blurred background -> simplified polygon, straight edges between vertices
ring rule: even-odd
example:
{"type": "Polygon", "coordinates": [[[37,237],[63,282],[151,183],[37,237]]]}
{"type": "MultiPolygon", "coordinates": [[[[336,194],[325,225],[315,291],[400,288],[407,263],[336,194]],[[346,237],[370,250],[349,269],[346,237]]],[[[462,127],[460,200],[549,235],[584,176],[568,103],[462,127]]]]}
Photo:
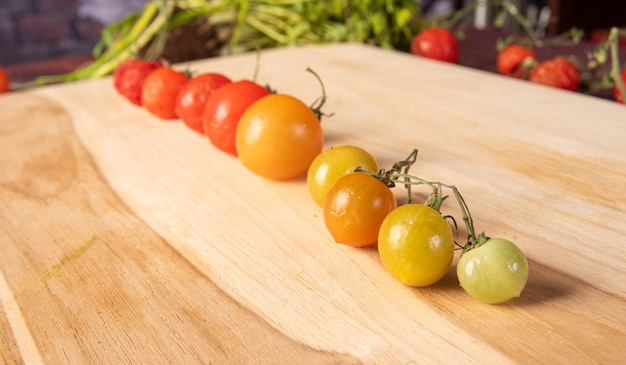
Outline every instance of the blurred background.
{"type": "MultiPolygon", "coordinates": [[[[104,25],[119,19],[128,12],[142,8],[146,0],[0,0],[0,65],[18,67],[17,72],[21,64],[38,61],[55,60],[62,63],[68,59],[73,64],[87,58],[100,37],[104,25]]],[[[626,0],[515,0],[523,9],[533,4],[538,9],[546,8],[550,10],[544,25],[546,34],[557,34],[574,27],[584,29],[587,39],[597,41],[610,26],[626,26],[626,0]]],[[[417,0],[425,16],[434,16],[462,7],[472,0],[417,0]]],[[[488,23],[493,15],[488,9],[482,9],[469,21],[480,27],[488,23]]]]}

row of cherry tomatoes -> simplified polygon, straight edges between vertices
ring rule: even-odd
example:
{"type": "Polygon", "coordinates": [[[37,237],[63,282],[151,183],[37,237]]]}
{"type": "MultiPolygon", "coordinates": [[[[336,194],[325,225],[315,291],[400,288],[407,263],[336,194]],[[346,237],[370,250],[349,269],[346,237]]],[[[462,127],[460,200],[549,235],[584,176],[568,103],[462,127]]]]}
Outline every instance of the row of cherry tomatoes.
{"type": "MultiPolygon", "coordinates": [[[[244,166],[257,175],[274,180],[283,180],[307,174],[307,184],[311,197],[322,210],[326,227],[336,242],[355,247],[377,245],[383,265],[390,274],[404,284],[418,287],[431,285],[441,279],[450,269],[456,244],[450,222],[438,211],[444,198],[441,187],[451,188],[460,199],[455,187],[426,181],[406,174],[418,151],[388,170],[380,169],[375,158],[365,150],[356,146],[339,146],[323,150],[324,138],[321,122],[325,93],[322,82],[322,97],[309,106],[293,96],[275,93],[251,80],[232,81],[221,73],[204,73],[193,76],[163,64],[132,59],[125,62],[115,70],[113,77],[115,88],[132,103],[141,106],[160,119],[179,119],[193,131],[205,135],[215,147],[238,158],[244,166]],[[401,177],[403,186],[424,185],[432,189],[431,198],[424,204],[407,203],[399,206],[392,189],[401,177]]],[[[456,268],[460,284],[468,293],[485,302],[499,304],[519,295],[527,282],[528,265],[524,254],[510,241],[473,235],[473,227],[469,227],[470,237],[456,268]]],[[[462,202],[464,218],[469,212],[462,202]]]]}
{"type": "Polygon", "coordinates": [[[234,81],[220,73],[203,73],[194,76],[158,62],[133,59],[126,61],[115,70],[113,76],[115,88],[132,103],[143,106],[146,110],[161,119],[179,119],[193,131],[207,136],[211,143],[220,150],[238,157],[245,166],[257,174],[272,179],[288,179],[302,174],[316,155],[322,150],[324,141],[322,129],[315,111],[299,100],[289,95],[272,93],[269,89],[251,80],[234,81]]]}

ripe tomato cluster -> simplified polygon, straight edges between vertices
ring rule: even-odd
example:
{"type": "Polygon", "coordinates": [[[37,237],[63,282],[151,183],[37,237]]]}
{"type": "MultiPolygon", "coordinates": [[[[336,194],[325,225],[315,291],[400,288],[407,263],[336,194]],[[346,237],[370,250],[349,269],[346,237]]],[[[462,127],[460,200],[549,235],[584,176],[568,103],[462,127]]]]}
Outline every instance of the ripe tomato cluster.
{"type": "MultiPolygon", "coordinates": [[[[538,62],[537,55],[531,48],[516,44],[511,44],[498,53],[497,62],[497,70],[504,75],[521,79],[527,79],[532,82],[548,86],[574,91],[578,91],[580,80],[580,73],[573,62],[565,58],[556,58],[538,62]]],[[[457,63],[459,58],[459,46],[458,41],[453,32],[448,29],[439,27],[431,27],[415,35],[412,40],[411,53],[417,56],[450,63],[457,63]]],[[[619,91],[615,88],[616,99],[620,100],[618,95],[619,91]]]]}
{"type": "Polygon", "coordinates": [[[464,250],[456,269],[461,286],[472,296],[489,303],[501,303],[520,295],[527,281],[528,265],[522,252],[511,242],[501,239],[489,239],[483,235],[475,236],[467,208],[455,187],[431,182],[409,175],[408,170],[417,157],[417,149],[387,170],[380,168],[376,159],[367,151],[360,147],[348,145],[324,149],[324,136],[320,121],[326,93],[322,84],[322,96],[310,107],[291,95],[274,93],[251,80],[232,81],[220,73],[207,73],[191,76],[164,64],[130,59],[114,71],[114,86],[125,98],[163,120],[181,119],[191,130],[206,136],[213,145],[224,152],[238,157],[242,164],[252,172],[263,177],[276,180],[290,179],[306,173],[308,190],[314,202],[322,209],[325,226],[335,242],[354,247],[377,245],[383,267],[395,278],[406,285],[420,287],[431,285],[441,279],[451,268],[456,244],[464,250]],[[470,236],[466,245],[458,245],[450,223],[439,211],[446,197],[442,195],[442,185],[452,189],[462,209],[470,236]],[[410,203],[412,185],[424,185],[433,189],[430,198],[423,204],[410,203]],[[407,204],[399,205],[392,188],[399,184],[407,188],[409,199],[407,204]]]}
{"type": "Polygon", "coordinates": [[[322,208],[325,225],[337,243],[355,247],[377,246],[381,261],[385,269],[395,278],[404,284],[416,287],[428,286],[442,279],[450,269],[454,258],[455,245],[463,248],[463,252],[457,264],[457,276],[462,287],[472,296],[486,303],[502,303],[520,295],[528,280],[528,264],[522,251],[510,241],[498,238],[490,239],[483,234],[475,235],[472,219],[468,208],[456,187],[428,181],[408,174],[408,169],[416,161],[417,149],[406,159],[398,162],[389,170],[379,169],[376,159],[361,147],[347,145],[326,149],[314,159],[307,172],[307,184],[311,197],[322,208]],[[440,212],[441,205],[446,198],[442,192],[442,186],[451,189],[461,209],[468,234],[468,242],[464,245],[458,245],[450,222],[440,212]],[[432,193],[424,204],[411,203],[411,185],[424,185],[432,189],[432,193]],[[408,203],[398,206],[398,202],[391,189],[398,185],[406,186],[409,196],[408,203]]]}
{"type": "Polygon", "coordinates": [[[527,79],[532,82],[561,89],[573,91],[578,91],[580,80],[580,73],[572,61],[559,57],[546,60],[539,62],[536,53],[531,48],[524,46],[515,44],[511,44],[498,53],[497,62],[497,66],[500,73],[504,75],[521,79],[527,79]]]}
{"type": "Polygon", "coordinates": [[[280,180],[293,178],[306,172],[311,162],[322,151],[324,140],[317,109],[312,109],[294,96],[273,93],[268,89],[251,80],[233,81],[223,74],[210,72],[193,75],[158,62],[129,59],[121,64],[114,72],[113,80],[116,90],[133,104],[141,106],[156,117],[165,120],[180,120],[193,131],[206,136],[215,147],[240,159],[243,165],[256,174],[272,179],[280,180]]]}

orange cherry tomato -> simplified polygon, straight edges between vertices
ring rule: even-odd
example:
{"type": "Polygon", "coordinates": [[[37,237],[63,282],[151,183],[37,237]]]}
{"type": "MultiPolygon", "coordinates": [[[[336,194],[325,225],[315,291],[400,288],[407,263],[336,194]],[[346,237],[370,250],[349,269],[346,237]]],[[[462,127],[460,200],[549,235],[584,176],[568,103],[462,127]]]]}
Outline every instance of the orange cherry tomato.
{"type": "Polygon", "coordinates": [[[243,165],[256,174],[268,178],[278,180],[293,178],[305,173],[313,160],[322,151],[324,140],[323,131],[319,120],[314,112],[305,104],[297,98],[283,94],[272,94],[258,100],[248,107],[241,117],[236,132],[236,147],[237,153],[243,165]]]}
{"type": "Polygon", "coordinates": [[[327,228],[337,243],[358,247],[368,246],[376,243],[378,239],[379,229],[386,216],[397,207],[397,201],[389,187],[377,178],[365,173],[350,173],[339,178],[331,187],[326,196],[323,209],[324,219],[327,228]]]}

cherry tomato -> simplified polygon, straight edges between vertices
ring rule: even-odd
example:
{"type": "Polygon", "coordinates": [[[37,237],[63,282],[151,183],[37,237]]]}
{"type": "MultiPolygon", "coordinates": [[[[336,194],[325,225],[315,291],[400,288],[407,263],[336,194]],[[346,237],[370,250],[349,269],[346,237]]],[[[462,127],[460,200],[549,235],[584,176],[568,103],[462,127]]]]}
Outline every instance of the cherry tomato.
{"type": "Polygon", "coordinates": [[[557,88],[573,91],[577,91],[579,84],[579,72],[573,63],[563,58],[556,58],[539,63],[531,72],[529,76],[529,80],[536,83],[557,88]]]}
{"type": "Polygon", "coordinates": [[[458,41],[452,32],[444,28],[436,27],[432,27],[421,32],[413,37],[411,45],[411,52],[415,55],[446,62],[457,63],[459,56],[459,46],[458,41]]]}
{"type": "Polygon", "coordinates": [[[324,201],[323,210],[325,225],[336,242],[350,246],[359,247],[369,246],[377,242],[379,229],[386,216],[397,207],[397,201],[389,187],[377,178],[365,173],[351,173],[341,177],[330,187],[324,201]]]}
{"type": "Polygon", "coordinates": [[[162,119],[176,119],[177,117],[175,109],[177,96],[183,85],[187,83],[190,78],[184,73],[165,66],[156,69],[148,74],[144,80],[142,87],[141,100],[144,108],[154,115],[162,119]]]}
{"type": "Polygon", "coordinates": [[[149,74],[156,69],[164,66],[160,63],[155,61],[147,61],[136,59],[128,59],[121,64],[114,70],[113,75],[114,86],[119,93],[132,103],[136,105],[142,105],[141,100],[141,91],[143,82],[147,76],[149,74]]]}
{"type": "Polygon", "coordinates": [[[204,134],[203,118],[206,102],[214,92],[221,87],[232,82],[229,78],[219,73],[206,73],[195,76],[182,86],[177,96],[175,111],[178,117],[191,129],[201,134],[204,134]]]}
{"type": "Polygon", "coordinates": [[[497,57],[497,68],[501,74],[517,78],[522,78],[525,72],[524,63],[532,61],[536,61],[537,57],[535,52],[530,48],[515,44],[511,44],[502,50],[497,57]]]}
{"type": "Polygon", "coordinates": [[[254,82],[246,80],[241,80],[226,85],[215,91],[207,101],[205,107],[203,114],[203,121],[204,131],[213,145],[219,149],[230,154],[237,156],[236,144],[235,140],[236,130],[242,115],[247,108],[259,99],[270,94],[270,91],[254,82]]]}
{"type": "Polygon", "coordinates": [[[323,149],[324,137],[320,122],[315,113],[305,104],[297,98],[283,94],[272,94],[259,99],[247,109],[241,117],[236,133],[236,149],[239,157],[244,166],[254,173],[267,178],[278,180],[293,178],[305,173],[314,159],[323,149]]]}
{"type": "Polygon", "coordinates": [[[464,252],[459,259],[457,265],[457,274],[460,284],[467,293],[481,301],[492,304],[502,303],[519,296],[525,287],[528,279],[529,270],[527,261],[522,251],[513,243],[507,240],[499,238],[491,238],[484,243],[464,252]]]}
{"type": "Polygon", "coordinates": [[[9,91],[9,86],[10,80],[9,82],[9,77],[4,68],[0,67],[0,93],[4,93],[9,91]]]}
{"type": "Polygon", "coordinates": [[[357,167],[363,171],[371,173],[376,173],[379,169],[378,164],[374,157],[362,148],[354,146],[347,145],[343,146],[333,147],[322,152],[314,159],[309,168],[307,174],[307,185],[310,193],[315,202],[321,207],[323,207],[324,199],[331,186],[341,177],[349,173],[353,173],[357,167]]]}
{"type": "MultiPolygon", "coordinates": [[[[624,98],[619,89],[616,84],[614,87],[614,92],[615,98],[618,102],[623,103],[624,103],[624,98]]],[[[626,84],[626,70],[623,70],[621,74],[622,81],[626,84]]]]}
{"type": "Polygon", "coordinates": [[[454,252],[454,237],[449,224],[438,211],[426,205],[414,204],[407,204],[399,207],[393,211],[386,217],[381,226],[378,238],[378,248],[381,260],[385,268],[391,275],[404,284],[411,286],[420,287],[431,285],[441,279],[449,269],[453,260],[454,252]]]}

